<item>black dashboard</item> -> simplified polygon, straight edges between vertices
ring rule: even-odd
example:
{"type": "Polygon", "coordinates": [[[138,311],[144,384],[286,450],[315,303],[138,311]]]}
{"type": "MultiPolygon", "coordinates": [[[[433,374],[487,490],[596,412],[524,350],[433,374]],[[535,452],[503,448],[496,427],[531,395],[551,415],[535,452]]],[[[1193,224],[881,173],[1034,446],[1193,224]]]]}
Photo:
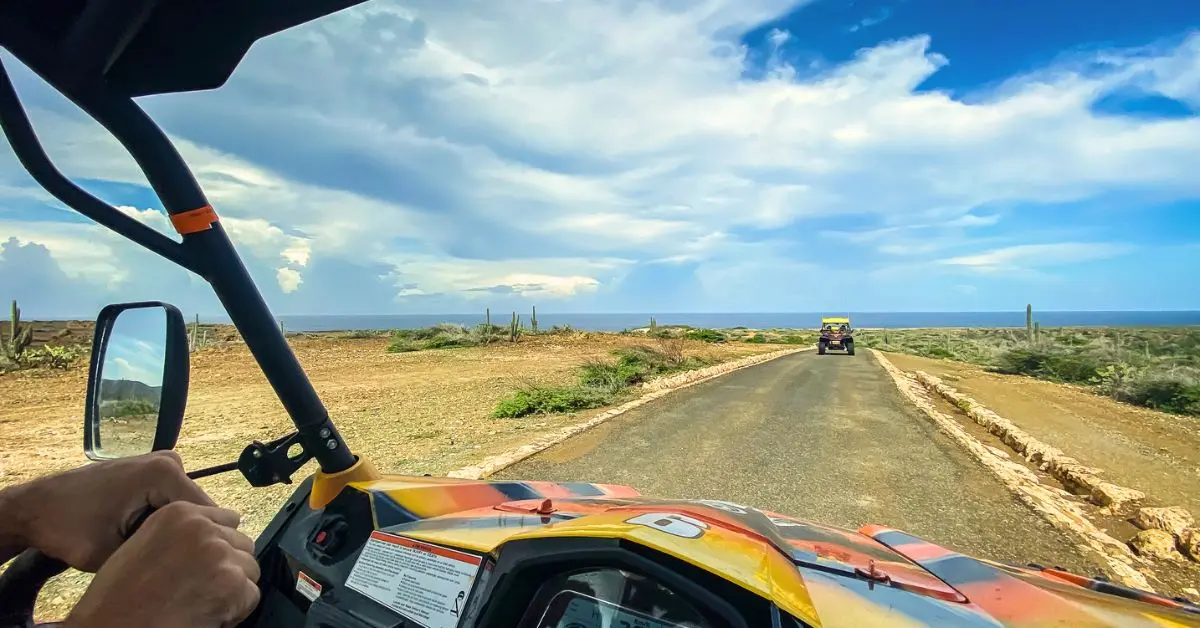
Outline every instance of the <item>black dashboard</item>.
{"type": "Polygon", "coordinates": [[[323,628],[469,628],[478,627],[534,628],[706,628],[797,627],[802,625],[769,601],[694,566],[643,547],[615,539],[551,538],[516,540],[503,544],[495,554],[482,555],[405,540],[376,530],[369,495],[348,487],[320,512],[307,508],[311,478],[302,483],[259,538],[256,550],[262,570],[262,603],[242,626],[260,628],[292,627],[323,628]],[[421,596],[379,594],[383,587],[372,587],[381,576],[370,569],[372,544],[400,539],[406,545],[429,545],[396,551],[431,550],[461,562],[470,574],[461,588],[449,561],[430,562],[429,576],[440,581],[443,591],[426,589],[421,596]]]}

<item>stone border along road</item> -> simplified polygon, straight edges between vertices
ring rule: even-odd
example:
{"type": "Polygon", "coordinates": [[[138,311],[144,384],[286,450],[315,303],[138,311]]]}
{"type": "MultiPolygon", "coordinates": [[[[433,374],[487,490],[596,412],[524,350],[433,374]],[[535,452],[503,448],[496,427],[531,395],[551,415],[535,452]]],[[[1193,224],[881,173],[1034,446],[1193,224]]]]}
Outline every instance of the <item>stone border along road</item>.
{"type": "Polygon", "coordinates": [[[641,390],[647,391],[638,398],[603,412],[583,423],[569,426],[538,439],[515,450],[490,457],[478,464],[465,467],[449,473],[447,477],[470,479],[483,479],[544,450],[627,412],[671,393],[721,376],[735,371],[799,352],[815,350],[816,345],[754,355],[657,379],[642,385],[641,390]]]}
{"type": "MultiPolygon", "coordinates": [[[[903,396],[931,419],[940,430],[961,446],[1006,486],[1021,501],[1054,526],[1080,541],[1080,547],[1094,551],[1124,585],[1154,592],[1146,577],[1150,573],[1146,561],[1132,552],[1127,545],[1110,536],[1089,521],[1077,504],[1067,499],[1053,488],[1042,484],[1031,470],[1009,459],[1008,453],[983,444],[968,433],[952,418],[936,409],[922,384],[896,367],[879,352],[870,348],[871,353],[889,375],[903,396]]],[[[643,386],[648,392],[636,399],[601,413],[586,422],[565,428],[512,451],[488,458],[479,464],[466,467],[449,473],[450,478],[482,479],[633,409],[676,391],[740,369],[815,348],[811,346],[756,355],[660,379],[643,386]]]]}
{"type": "Polygon", "coordinates": [[[938,394],[961,410],[969,418],[999,438],[1017,453],[1071,489],[1085,491],[1092,503],[1105,508],[1107,514],[1118,514],[1135,505],[1147,496],[1144,492],[1115,485],[1099,478],[1100,469],[1085,466],[1055,447],[1042,442],[973,399],[960,393],[937,377],[919,370],[914,372],[917,381],[927,389],[938,394]]]}
{"type": "MultiPolygon", "coordinates": [[[[936,376],[917,370],[912,374],[926,389],[939,395],[960,409],[965,415],[997,437],[1014,451],[1073,491],[1085,494],[1092,503],[1102,507],[1102,511],[1111,515],[1126,515],[1147,496],[1141,491],[1113,484],[1100,478],[1101,469],[1086,466],[1058,449],[1039,440],[969,396],[963,394],[936,376]]],[[[1170,560],[1181,560],[1186,556],[1200,562],[1200,529],[1194,527],[1192,518],[1186,509],[1178,507],[1140,508],[1133,520],[1142,531],[1159,530],[1170,534],[1169,546],[1157,548],[1158,557],[1170,560]],[[1175,551],[1175,546],[1181,547],[1182,551],[1175,551]]],[[[1137,540],[1147,536],[1140,532],[1130,544],[1139,550],[1137,540]]]]}
{"type": "Polygon", "coordinates": [[[984,444],[971,435],[953,418],[937,409],[916,376],[907,374],[895,366],[879,351],[870,348],[871,353],[890,376],[902,394],[932,420],[941,431],[963,447],[1015,494],[1017,498],[1057,528],[1080,541],[1082,547],[1094,551],[1108,566],[1121,584],[1153,592],[1146,575],[1153,577],[1146,560],[1134,554],[1127,545],[1104,532],[1088,520],[1079,506],[1040,481],[1033,471],[1009,458],[1007,453],[984,444]]]}

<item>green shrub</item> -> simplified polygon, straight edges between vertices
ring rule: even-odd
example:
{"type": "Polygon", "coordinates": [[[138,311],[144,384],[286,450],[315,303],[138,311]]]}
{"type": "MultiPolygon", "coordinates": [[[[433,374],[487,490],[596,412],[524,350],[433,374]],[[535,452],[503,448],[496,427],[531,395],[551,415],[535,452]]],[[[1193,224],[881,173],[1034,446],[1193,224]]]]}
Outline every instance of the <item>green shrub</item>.
{"type": "Polygon", "coordinates": [[[428,349],[434,349],[477,346],[480,343],[479,338],[468,333],[462,334],[453,334],[447,333],[433,336],[424,342],[423,348],[428,349]]]}
{"type": "Polygon", "coordinates": [[[396,353],[417,351],[422,348],[421,343],[400,335],[393,337],[386,349],[389,353],[396,353]]]}
{"type": "Polygon", "coordinates": [[[685,332],[684,337],[689,340],[693,340],[712,343],[724,342],[726,338],[725,334],[712,329],[691,329],[685,332]]]}
{"type": "Polygon", "coordinates": [[[534,414],[565,413],[600,407],[609,403],[613,398],[612,394],[599,389],[586,386],[556,387],[542,387],[534,386],[515,391],[507,397],[501,399],[493,411],[492,416],[498,418],[516,418],[534,414]]]}
{"type": "Polygon", "coordinates": [[[664,351],[651,346],[643,345],[614,350],[613,354],[620,364],[646,370],[651,376],[681,365],[683,355],[671,356],[664,351]]]}
{"type": "Polygon", "coordinates": [[[23,357],[26,365],[33,367],[41,367],[62,370],[67,370],[87,352],[87,347],[82,345],[64,346],[45,345],[34,349],[27,350],[23,357]]]}
{"type": "Polygon", "coordinates": [[[577,385],[565,387],[530,387],[519,390],[501,400],[493,411],[493,416],[508,418],[538,413],[570,412],[607,405],[634,386],[654,377],[708,364],[708,360],[685,356],[682,350],[682,339],[663,341],[662,349],[644,345],[620,349],[613,352],[616,361],[591,360],[579,367],[577,385]]]}
{"type": "Polygon", "coordinates": [[[443,323],[425,328],[392,331],[392,338],[387,348],[387,352],[406,352],[419,350],[477,346],[484,343],[490,339],[494,340],[507,330],[494,325],[489,327],[483,323],[473,328],[468,328],[462,325],[450,323],[443,323]]]}
{"type": "Polygon", "coordinates": [[[386,330],[351,330],[337,336],[341,339],[371,339],[381,337],[393,333],[386,330]]]}
{"type": "Polygon", "coordinates": [[[1151,372],[1143,372],[1133,377],[1117,390],[1114,397],[1119,400],[1157,410],[1179,414],[1200,415],[1200,371],[1190,368],[1180,368],[1167,371],[1151,372]]]}
{"type": "Polygon", "coordinates": [[[755,344],[766,344],[767,341],[764,335],[759,334],[745,338],[743,342],[755,344]]]}
{"type": "Polygon", "coordinates": [[[995,369],[999,373],[1024,375],[1056,381],[1074,383],[1089,383],[1106,364],[1094,355],[1081,351],[1071,351],[1043,346],[1025,346],[1007,350],[999,355],[995,369]]]}
{"type": "Polygon", "coordinates": [[[927,345],[918,349],[918,354],[927,357],[937,359],[952,359],[956,356],[953,352],[942,345],[927,345]]]}
{"type": "MultiPolygon", "coordinates": [[[[798,334],[783,335],[780,341],[786,344],[797,345],[811,345],[816,344],[819,338],[819,334],[815,333],[802,333],[798,334]]],[[[858,342],[857,336],[854,341],[858,342]]]]}
{"type": "Polygon", "coordinates": [[[1124,363],[1108,365],[1098,370],[1096,375],[1090,381],[1101,392],[1118,400],[1129,384],[1141,374],[1139,369],[1124,363]]]}
{"type": "Polygon", "coordinates": [[[126,399],[106,404],[102,404],[100,408],[102,418],[117,418],[129,416],[149,415],[153,414],[156,415],[159,411],[159,405],[150,401],[142,399],[126,399]]]}
{"type": "Polygon", "coordinates": [[[646,371],[632,364],[610,363],[592,359],[579,368],[580,385],[615,392],[644,381],[646,375],[646,371]]]}

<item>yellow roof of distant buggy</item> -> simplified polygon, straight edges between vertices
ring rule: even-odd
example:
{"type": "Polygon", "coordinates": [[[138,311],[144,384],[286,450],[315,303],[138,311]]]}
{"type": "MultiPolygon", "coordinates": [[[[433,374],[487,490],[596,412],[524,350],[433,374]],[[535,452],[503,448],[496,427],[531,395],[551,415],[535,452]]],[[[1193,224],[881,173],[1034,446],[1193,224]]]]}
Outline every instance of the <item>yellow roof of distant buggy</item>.
{"type": "Polygon", "coordinates": [[[821,320],[822,324],[849,324],[851,320],[847,317],[826,317],[821,320]]]}

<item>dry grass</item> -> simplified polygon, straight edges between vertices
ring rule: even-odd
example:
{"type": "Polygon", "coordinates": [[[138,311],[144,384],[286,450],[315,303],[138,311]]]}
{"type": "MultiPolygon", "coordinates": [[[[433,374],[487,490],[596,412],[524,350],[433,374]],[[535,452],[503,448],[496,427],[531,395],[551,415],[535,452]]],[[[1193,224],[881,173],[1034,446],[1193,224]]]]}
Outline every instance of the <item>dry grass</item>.
{"type": "MultiPolygon", "coordinates": [[[[485,347],[387,354],[387,338],[304,337],[291,339],[292,347],[351,447],[386,472],[443,474],[517,446],[566,425],[584,421],[602,410],[510,420],[488,418],[498,399],[522,384],[557,385],[574,381],[576,368],[588,360],[607,357],[612,350],[655,341],[611,334],[584,334],[526,337],[516,344],[500,343],[485,347]]],[[[245,347],[236,343],[204,350],[192,355],[192,379],[186,420],[178,448],[189,469],[233,461],[248,442],[284,435],[292,424],[245,347]]],[[[82,465],[82,415],[87,371],[77,368],[67,372],[18,372],[0,377],[0,487],[82,465]]],[[[243,512],[243,531],[253,536],[260,532],[293,487],[250,488],[237,472],[200,480],[202,485],[221,505],[243,512]]],[[[64,616],[87,584],[87,576],[71,572],[55,580],[43,593],[38,616],[64,616]]],[[[670,348],[723,361],[774,350],[778,347],[732,343],[721,346],[689,341],[670,348]]],[[[310,464],[300,475],[313,471],[310,464]]]]}

